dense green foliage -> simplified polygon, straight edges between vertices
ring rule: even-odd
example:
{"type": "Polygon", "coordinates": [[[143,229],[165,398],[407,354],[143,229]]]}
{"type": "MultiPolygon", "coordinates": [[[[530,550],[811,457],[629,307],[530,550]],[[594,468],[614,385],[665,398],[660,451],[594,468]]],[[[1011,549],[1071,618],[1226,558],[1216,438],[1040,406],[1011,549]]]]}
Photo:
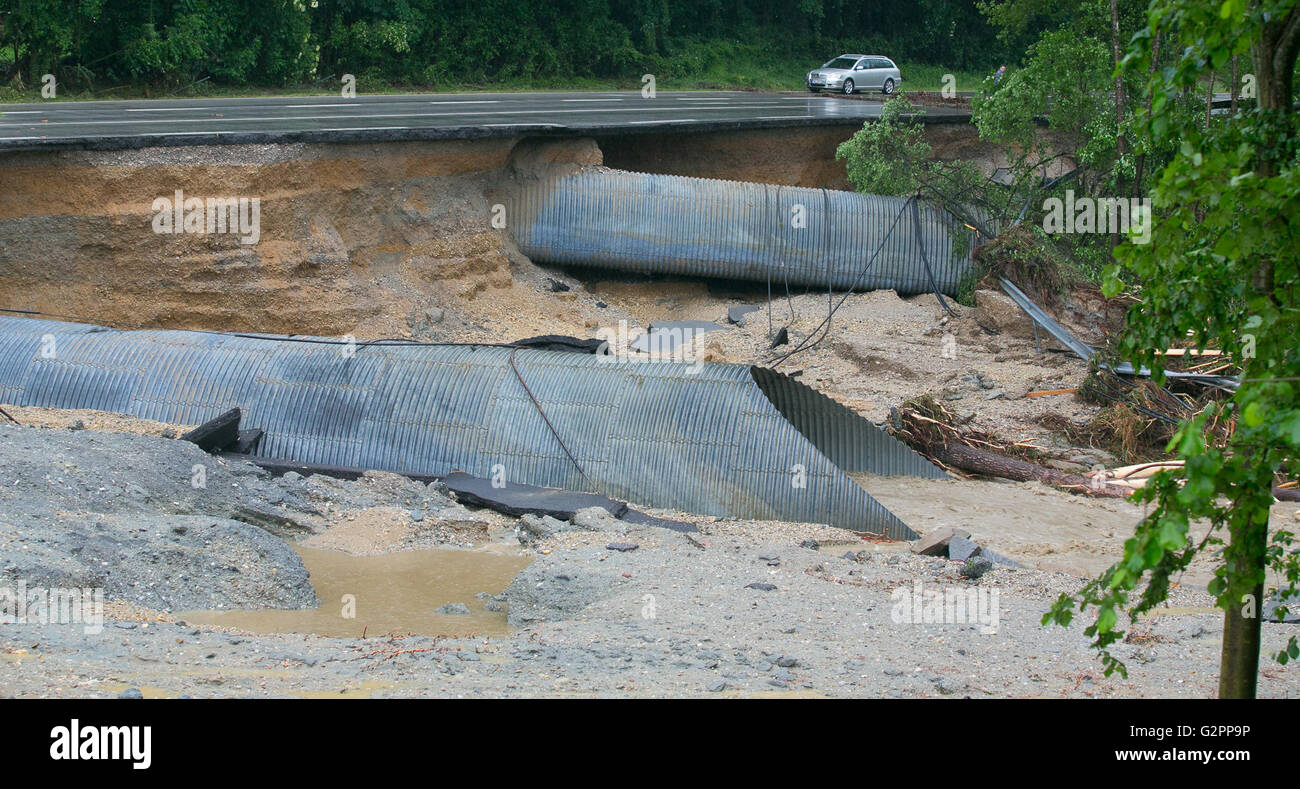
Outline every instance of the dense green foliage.
{"type": "MultiPolygon", "coordinates": [[[[1291,532],[1268,529],[1275,475],[1300,478],[1300,122],[1293,108],[1295,63],[1300,41],[1300,4],[1293,0],[1229,0],[1218,5],[1186,0],[1153,1],[1148,26],[1135,37],[1124,64],[1126,74],[1146,75],[1151,111],[1140,119],[1152,147],[1175,149],[1151,189],[1157,219],[1150,245],[1121,245],[1116,256],[1140,285],[1140,304],[1131,311],[1121,354],[1160,373],[1162,359],[1153,352],[1192,336],[1200,348],[1217,347],[1245,371],[1235,397],[1184,423],[1168,448],[1187,463],[1183,481],[1163,472],[1134,497],[1152,506],[1125,547],[1124,558],[1076,597],[1061,597],[1047,618],[1068,625],[1076,606],[1097,608],[1097,620],[1088,628],[1110,671],[1124,669],[1107,649],[1123,636],[1118,612],[1138,616],[1165,601],[1170,581],[1199,553],[1211,551],[1223,556],[1209,589],[1226,613],[1221,696],[1253,695],[1264,599],[1269,593],[1294,606],[1300,563],[1291,532]],[[1224,69],[1233,55],[1246,59],[1259,83],[1259,100],[1218,118],[1190,117],[1177,109],[1179,97],[1200,88],[1207,71],[1224,69]],[[1236,417],[1235,428],[1225,446],[1206,441],[1206,422],[1236,417]],[[1167,68],[1152,68],[1153,40],[1161,31],[1178,55],[1167,68]],[[1213,527],[1207,537],[1193,541],[1188,526],[1200,518],[1213,527]]],[[[1294,635],[1276,658],[1283,662],[1300,657],[1300,648],[1294,635]]],[[[1107,291],[1120,290],[1117,265],[1109,272],[1107,291]]]]}
{"type": "Polygon", "coordinates": [[[868,3],[845,0],[801,0],[797,4],[764,0],[632,0],[559,0],[547,3],[471,0],[3,0],[0,4],[0,74],[11,89],[32,89],[47,72],[79,92],[120,85],[174,87],[204,79],[214,86],[278,86],[355,74],[362,86],[478,84],[592,78],[637,80],[646,72],[666,81],[715,72],[763,75],[773,63],[789,70],[793,87],[806,70],[843,51],[877,51],[903,61],[938,65],[950,72],[994,69],[1010,49],[981,17],[973,0],[884,0],[868,3]]]}

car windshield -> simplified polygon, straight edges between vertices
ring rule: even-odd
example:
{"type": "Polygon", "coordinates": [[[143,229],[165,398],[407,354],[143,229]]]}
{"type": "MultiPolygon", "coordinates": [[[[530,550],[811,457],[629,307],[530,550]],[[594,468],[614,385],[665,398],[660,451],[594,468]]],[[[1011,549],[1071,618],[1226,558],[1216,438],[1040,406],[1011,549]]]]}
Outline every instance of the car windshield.
{"type": "Polygon", "coordinates": [[[824,64],[822,68],[846,69],[850,69],[856,64],[857,60],[853,58],[838,57],[824,64]]]}

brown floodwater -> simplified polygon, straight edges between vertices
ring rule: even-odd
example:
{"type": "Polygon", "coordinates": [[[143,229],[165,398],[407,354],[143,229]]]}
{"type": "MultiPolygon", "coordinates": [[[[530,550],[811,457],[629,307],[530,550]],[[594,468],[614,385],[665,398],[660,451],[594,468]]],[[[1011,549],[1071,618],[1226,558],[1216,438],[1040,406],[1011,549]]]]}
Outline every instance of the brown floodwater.
{"type": "Polygon", "coordinates": [[[474,634],[502,634],[508,631],[505,612],[486,611],[476,593],[499,594],[529,562],[529,558],[478,551],[444,549],[406,551],[370,556],[355,556],[337,551],[294,546],[306,567],[320,603],[316,609],[274,609],[183,612],[178,617],[192,624],[229,627],[256,633],[306,633],[337,637],[381,636],[390,633],[459,636],[474,634]],[[470,615],[437,614],[438,607],[451,603],[464,603],[469,609],[470,615]]]}

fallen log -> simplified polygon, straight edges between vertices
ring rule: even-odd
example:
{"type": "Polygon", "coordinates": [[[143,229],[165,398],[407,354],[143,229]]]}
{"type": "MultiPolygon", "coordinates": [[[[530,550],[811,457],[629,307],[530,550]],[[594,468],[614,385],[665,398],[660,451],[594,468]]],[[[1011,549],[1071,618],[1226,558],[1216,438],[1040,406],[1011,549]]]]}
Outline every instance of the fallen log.
{"type": "Polygon", "coordinates": [[[1020,481],[1039,481],[1072,491],[1094,496],[1124,498],[1132,494],[1132,489],[1102,482],[1082,475],[1056,470],[1027,461],[955,442],[946,442],[942,444],[928,445],[921,451],[945,465],[972,473],[1020,481]]]}

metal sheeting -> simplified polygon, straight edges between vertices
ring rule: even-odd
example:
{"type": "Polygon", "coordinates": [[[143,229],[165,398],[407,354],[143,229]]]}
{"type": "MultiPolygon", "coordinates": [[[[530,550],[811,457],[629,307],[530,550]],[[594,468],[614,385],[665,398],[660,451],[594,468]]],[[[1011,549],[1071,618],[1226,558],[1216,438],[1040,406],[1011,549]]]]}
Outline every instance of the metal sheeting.
{"type": "Polygon", "coordinates": [[[0,399],[17,405],[95,409],[180,424],[198,424],[236,405],[244,410],[245,425],[266,430],[257,455],[300,462],[435,474],[458,470],[486,478],[498,472],[511,482],[594,492],[646,505],[721,516],[825,523],[909,540],[916,534],[845,475],[843,469],[942,477],[942,472],[864,419],[803,385],[777,373],[743,365],[640,362],[592,355],[516,349],[513,364],[539,404],[535,404],[511,368],[511,348],[380,343],[350,347],[338,342],[178,331],[119,331],[79,324],[0,316],[0,399]]]}
{"type": "Polygon", "coordinates": [[[588,170],[522,185],[512,196],[507,216],[521,251],[536,262],[589,265],[635,271],[704,276],[858,290],[893,289],[904,295],[938,290],[953,296],[971,265],[970,251],[975,245],[974,235],[946,212],[921,203],[919,244],[915,218],[905,199],[837,191],[605,170],[588,170]],[[961,254],[954,249],[954,238],[964,235],[961,254]],[[880,255],[866,267],[878,247],[880,255]],[[922,244],[931,270],[927,273],[922,244]]]}

